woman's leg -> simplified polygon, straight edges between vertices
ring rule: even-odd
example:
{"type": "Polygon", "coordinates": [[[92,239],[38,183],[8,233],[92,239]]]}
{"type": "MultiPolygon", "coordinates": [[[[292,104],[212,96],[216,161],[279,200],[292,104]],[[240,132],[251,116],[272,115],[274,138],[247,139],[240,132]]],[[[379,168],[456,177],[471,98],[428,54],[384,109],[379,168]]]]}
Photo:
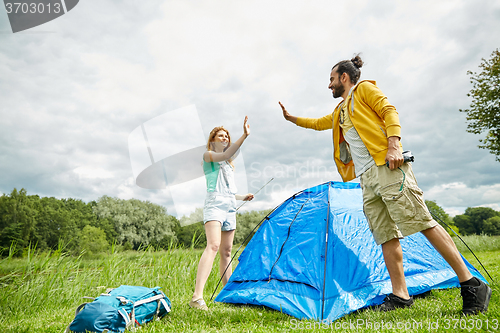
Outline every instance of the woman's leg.
{"type": "Polygon", "coordinates": [[[222,277],[222,281],[223,285],[225,285],[232,273],[231,258],[231,254],[235,229],[230,231],[221,231],[222,237],[221,235],[220,252],[219,250],[220,258],[220,273],[222,277]],[[227,271],[226,269],[227,266],[227,271]]]}
{"type": "Polygon", "coordinates": [[[205,223],[205,228],[207,241],[207,245],[200,259],[197,272],[196,282],[194,294],[192,299],[195,300],[203,297],[203,292],[205,284],[208,278],[212,268],[213,262],[219,248],[221,241],[221,223],[218,221],[209,221],[205,223]]]}

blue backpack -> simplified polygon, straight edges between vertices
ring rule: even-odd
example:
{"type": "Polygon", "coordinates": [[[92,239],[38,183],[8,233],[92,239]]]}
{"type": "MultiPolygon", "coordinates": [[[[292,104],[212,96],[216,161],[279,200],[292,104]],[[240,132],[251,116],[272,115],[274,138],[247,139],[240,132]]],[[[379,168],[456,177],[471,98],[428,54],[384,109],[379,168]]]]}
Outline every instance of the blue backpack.
{"type": "Polygon", "coordinates": [[[77,308],[74,319],[64,332],[84,333],[88,332],[107,333],[116,332],[121,333],[130,328],[135,329],[136,325],[141,325],[150,321],[155,318],[159,319],[171,311],[171,302],[160,289],[160,287],[151,288],[136,286],[131,286],[123,285],[117,288],[109,290],[89,303],[84,303],[77,308]]]}

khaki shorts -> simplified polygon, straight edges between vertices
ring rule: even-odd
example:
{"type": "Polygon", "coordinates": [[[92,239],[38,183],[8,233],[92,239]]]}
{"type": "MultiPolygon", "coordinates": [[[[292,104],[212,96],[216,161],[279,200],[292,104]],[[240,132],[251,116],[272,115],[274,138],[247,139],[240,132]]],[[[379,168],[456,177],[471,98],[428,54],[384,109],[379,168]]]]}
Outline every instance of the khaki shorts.
{"type": "Polygon", "coordinates": [[[380,166],[374,165],[360,176],[363,193],[363,208],[375,241],[379,245],[395,238],[401,238],[426,229],[436,226],[438,224],[432,218],[423,199],[423,193],[418,186],[411,167],[411,163],[405,163],[400,169],[390,170],[386,165],[380,166]]]}

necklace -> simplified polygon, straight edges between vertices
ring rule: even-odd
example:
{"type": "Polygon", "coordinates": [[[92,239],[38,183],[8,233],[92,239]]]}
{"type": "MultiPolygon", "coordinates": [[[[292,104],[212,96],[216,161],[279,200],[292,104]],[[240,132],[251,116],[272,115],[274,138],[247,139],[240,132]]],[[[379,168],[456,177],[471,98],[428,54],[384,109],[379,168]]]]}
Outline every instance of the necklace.
{"type": "Polygon", "coordinates": [[[340,120],[340,124],[344,124],[345,115],[344,112],[344,103],[342,103],[341,108],[340,120]]]}
{"type": "MultiPolygon", "coordinates": [[[[344,108],[345,104],[345,100],[344,100],[341,105],[340,123],[340,124],[344,124],[345,117],[344,108]]],[[[353,92],[354,86],[350,89],[348,96],[351,96],[352,92],[353,92]]],[[[354,104],[352,104],[352,115],[354,111],[354,104]]],[[[353,100],[354,99],[351,99],[352,103],[354,103],[353,100]]]]}

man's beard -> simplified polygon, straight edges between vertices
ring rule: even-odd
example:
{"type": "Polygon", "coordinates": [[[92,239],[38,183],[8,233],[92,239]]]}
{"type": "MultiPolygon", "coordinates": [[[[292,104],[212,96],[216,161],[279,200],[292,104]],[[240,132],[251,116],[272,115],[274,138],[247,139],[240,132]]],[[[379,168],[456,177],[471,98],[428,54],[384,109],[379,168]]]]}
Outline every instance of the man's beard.
{"type": "Polygon", "coordinates": [[[333,87],[334,88],[333,93],[333,97],[336,98],[341,97],[345,91],[345,89],[343,85],[339,82],[339,84],[338,85],[333,87]]]}

